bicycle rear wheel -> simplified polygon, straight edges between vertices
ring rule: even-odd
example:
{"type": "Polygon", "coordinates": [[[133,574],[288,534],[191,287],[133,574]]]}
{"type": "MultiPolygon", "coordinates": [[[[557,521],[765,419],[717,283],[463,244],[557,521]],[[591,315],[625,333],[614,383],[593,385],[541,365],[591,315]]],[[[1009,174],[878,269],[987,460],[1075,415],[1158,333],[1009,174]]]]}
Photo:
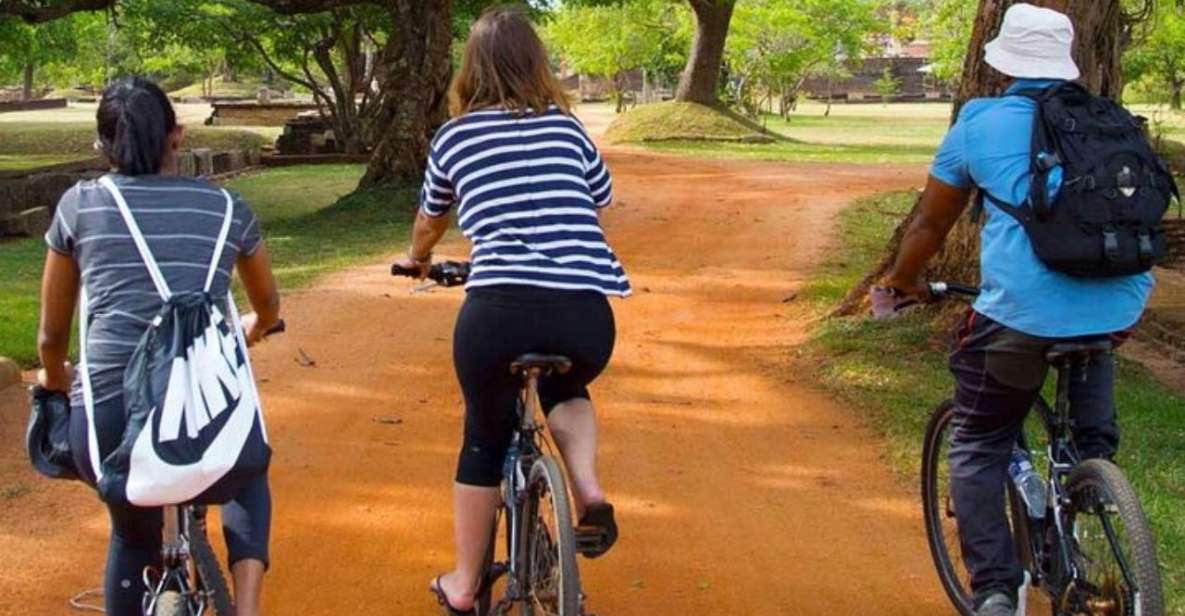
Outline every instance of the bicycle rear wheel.
{"type": "MultiPolygon", "coordinates": [[[[950,491],[950,477],[948,456],[950,436],[954,414],[954,403],[948,400],[937,407],[933,413],[925,435],[921,475],[923,510],[928,543],[942,586],[957,611],[963,616],[974,616],[974,605],[970,585],[970,576],[964,564],[953,502],[950,491]]],[[[1028,528],[1023,505],[1010,482],[1007,486],[1006,510],[1013,533],[1015,549],[1025,567],[1032,561],[1029,549],[1028,528]]]]}
{"type": "Polygon", "coordinates": [[[187,507],[187,511],[191,556],[196,574],[195,587],[206,596],[206,614],[213,616],[234,616],[235,612],[229,589],[215,553],[208,539],[204,513],[200,515],[193,507],[187,507]]]}
{"type": "Polygon", "coordinates": [[[526,584],[522,613],[525,616],[576,616],[580,613],[581,593],[576,557],[576,546],[569,498],[563,476],[557,463],[550,456],[542,456],[532,465],[528,480],[528,497],[524,507],[525,553],[524,577],[526,584]]]}
{"type": "Polygon", "coordinates": [[[1164,616],[1163,592],[1154,536],[1134,490],[1119,468],[1111,462],[1096,459],[1084,462],[1073,470],[1066,486],[1070,504],[1066,512],[1067,527],[1072,533],[1072,557],[1079,571],[1079,577],[1064,594],[1058,605],[1058,614],[1088,613],[1103,616],[1125,616],[1131,614],[1146,616],[1164,616]]]}

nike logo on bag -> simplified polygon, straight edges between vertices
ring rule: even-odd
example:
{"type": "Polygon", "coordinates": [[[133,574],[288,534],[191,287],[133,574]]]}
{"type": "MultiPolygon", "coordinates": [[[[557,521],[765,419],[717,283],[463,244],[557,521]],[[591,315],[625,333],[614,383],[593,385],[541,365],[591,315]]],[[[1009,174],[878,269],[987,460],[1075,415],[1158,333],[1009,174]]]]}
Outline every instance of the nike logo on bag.
{"type": "Polygon", "coordinates": [[[214,317],[202,336],[194,340],[186,352],[186,357],[174,357],[168,382],[168,388],[161,414],[158,442],[162,443],[177,440],[183,417],[188,438],[195,439],[203,429],[221,414],[238,403],[241,393],[238,371],[237,341],[231,333],[222,334],[218,325],[224,321],[216,311],[214,317]],[[224,388],[232,398],[225,397],[224,388]]]}

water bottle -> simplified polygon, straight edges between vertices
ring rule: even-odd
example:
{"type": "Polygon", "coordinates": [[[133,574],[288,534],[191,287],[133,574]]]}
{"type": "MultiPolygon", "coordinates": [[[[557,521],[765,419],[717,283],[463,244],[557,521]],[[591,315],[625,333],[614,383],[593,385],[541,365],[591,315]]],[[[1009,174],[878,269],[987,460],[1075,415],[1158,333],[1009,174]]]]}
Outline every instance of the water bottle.
{"type": "Polygon", "coordinates": [[[1046,511],[1047,501],[1046,489],[1043,481],[1034,468],[1029,452],[1017,444],[1013,450],[1008,469],[1009,475],[1017,488],[1028,510],[1029,517],[1038,520],[1043,519],[1046,511]]]}

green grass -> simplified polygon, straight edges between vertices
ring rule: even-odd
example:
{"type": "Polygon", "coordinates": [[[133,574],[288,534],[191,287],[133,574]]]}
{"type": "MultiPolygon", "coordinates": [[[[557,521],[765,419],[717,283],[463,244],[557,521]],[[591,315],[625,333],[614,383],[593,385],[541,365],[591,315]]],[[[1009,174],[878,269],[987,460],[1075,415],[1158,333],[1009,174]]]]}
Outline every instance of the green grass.
{"type": "MultiPolygon", "coordinates": [[[[278,168],[238,177],[227,186],[242,194],[259,217],[273,260],[273,268],[282,289],[292,289],[311,283],[319,276],[389,252],[406,242],[415,206],[416,191],[411,189],[381,189],[351,194],[364,170],[362,165],[325,165],[278,168]]],[[[38,323],[39,285],[45,249],[40,238],[0,242],[0,271],[4,271],[4,283],[0,288],[0,356],[8,356],[27,368],[36,365],[36,332],[38,323]]]]}
{"type": "MultiPolygon", "coordinates": [[[[828,114],[825,105],[805,101],[787,120],[775,115],[764,116],[758,125],[778,138],[769,143],[745,143],[738,140],[677,139],[684,125],[689,125],[694,132],[699,130],[695,123],[660,111],[664,104],[641,106],[619,118],[605,135],[612,142],[617,125],[628,121],[628,136],[655,134],[668,135],[665,139],[630,138],[619,140],[639,143],[653,151],[711,158],[732,158],[787,162],[815,162],[865,164],[888,163],[925,163],[931,159],[948,127],[950,106],[946,104],[837,105],[828,114]]],[[[752,133],[758,130],[751,127],[746,129],[752,133]]]]}
{"type": "MultiPolygon", "coordinates": [[[[820,384],[868,416],[873,426],[885,437],[887,458],[910,481],[919,469],[922,438],[930,409],[951,394],[952,380],[945,367],[945,323],[937,327],[932,314],[918,313],[888,322],[875,322],[862,318],[828,319],[818,328],[808,349],[818,367],[816,374],[820,384]]],[[[1171,614],[1185,615],[1185,516],[1180,515],[1185,509],[1185,400],[1166,389],[1139,364],[1121,359],[1117,387],[1117,403],[1124,440],[1118,460],[1137,489],[1156,530],[1171,614]]],[[[840,216],[839,235],[845,243],[800,295],[819,313],[835,303],[874,265],[897,222],[914,205],[915,192],[885,194],[856,202],[840,216]]]]}
{"type": "MultiPolygon", "coordinates": [[[[95,128],[93,122],[0,122],[0,155],[52,155],[56,156],[75,155],[82,157],[94,156],[95,128]]],[[[197,148],[228,149],[238,147],[261,147],[269,142],[264,137],[252,131],[227,128],[198,126],[187,129],[186,143],[188,147],[197,148]]]]}
{"type": "Polygon", "coordinates": [[[617,117],[605,132],[605,139],[610,143],[644,143],[688,140],[695,141],[737,141],[757,139],[769,139],[758,125],[735,113],[693,103],[666,102],[640,106],[617,117]]]}
{"type": "Polygon", "coordinates": [[[0,154],[0,171],[31,169],[80,160],[89,157],[78,154],[0,154]]]}

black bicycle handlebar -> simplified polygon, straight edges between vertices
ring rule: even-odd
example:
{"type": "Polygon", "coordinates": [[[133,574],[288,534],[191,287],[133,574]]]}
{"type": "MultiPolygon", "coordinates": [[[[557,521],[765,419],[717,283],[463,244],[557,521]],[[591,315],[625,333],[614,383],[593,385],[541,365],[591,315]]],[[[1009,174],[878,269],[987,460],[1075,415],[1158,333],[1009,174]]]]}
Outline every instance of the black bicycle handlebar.
{"type": "Polygon", "coordinates": [[[931,295],[936,298],[945,298],[954,295],[974,298],[981,294],[981,290],[977,287],[958,283],[938,282],[930,282],[928,285],[931,295]]]}
{"type": "MultiPolygon", "coordinates": [[[[471,266],[470,262],[456,261],[447,261],[431,265],[427,278],[444,287],[452,287],[464,285],[469,277],[471,266]]],[[[406,268],[394,263],[391,268],[391,275],[414,278],[420,277],[420,270],[416,268],[406,268]]]]}

